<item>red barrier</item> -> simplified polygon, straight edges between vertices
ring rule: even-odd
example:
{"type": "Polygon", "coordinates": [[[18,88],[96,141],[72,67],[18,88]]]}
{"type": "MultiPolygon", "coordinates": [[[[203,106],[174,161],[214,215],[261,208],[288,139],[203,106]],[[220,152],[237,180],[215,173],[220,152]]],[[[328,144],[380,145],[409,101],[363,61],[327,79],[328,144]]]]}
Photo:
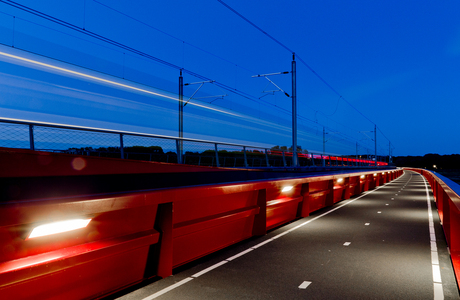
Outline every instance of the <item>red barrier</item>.
{"type": "MultiPolygon", "coordinates": [[[[268,230],[350,197],[379,184],[372,172],[357,173],[288,179],[276,179],[148,190],[136,192],[91,195],[21,201],[3,201],[0,210],[0,295],[5,299],[70,299],[93,298],[109,294],[154,276],[165,277],[171,275],[173,268],[255,235],[264,235],[268,230]],[[83,228],[36,238],[27,238],[34,227],[47,223],[78,218],[91,219],[88,225],[83,228]]],[[[170,167],[177,172],[203,172],[214,171],[231,172],[235,170],[110,159],[81,157],[70,155],[11,150],[0,152],[0,163],[8,168],[1,168],[0,177],[6,179],[45,175],[73,176],[75,169],[72,162],[79,158],[86,160],[85,176],[111,172],[135,174],[139,172],[168,172],[170,167]],[[8,169],[27,164],[28,171],[8,169]]],[[[396,179],[403,171],[397,170],[392,172],[396,179]]]]}
{"type": "Polygon", "coordinates": [[[442,223],[443,230],[448,244],[453,265],[456,276],[457,282],[460,282],[460,196],[455,192],[441,179],[430,171],[412,168],[405,168],[403,169],[414,171],[423,175],[429,183],[431,187],[438,211],[439,216],[442,223]]]}

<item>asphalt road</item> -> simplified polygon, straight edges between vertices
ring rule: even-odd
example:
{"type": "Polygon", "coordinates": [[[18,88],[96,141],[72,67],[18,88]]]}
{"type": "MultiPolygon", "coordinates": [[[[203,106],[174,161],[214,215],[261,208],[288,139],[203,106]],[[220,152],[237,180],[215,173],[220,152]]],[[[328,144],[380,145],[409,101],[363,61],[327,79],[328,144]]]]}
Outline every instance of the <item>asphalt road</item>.
{"type": "Polygon", "coordinates": [[[269,232],[266,236],[247,240],[208,256],[176,270],[174,275],[155,282],[133,291],[125,291],[118,299],[128,300],[139,299],[301,299],[460,299],[446,243],[429,185],[428,194],[423,177],[416,173],[406,171],[403,176],[377,189],[321,210],[309,216],[269,232]]]}

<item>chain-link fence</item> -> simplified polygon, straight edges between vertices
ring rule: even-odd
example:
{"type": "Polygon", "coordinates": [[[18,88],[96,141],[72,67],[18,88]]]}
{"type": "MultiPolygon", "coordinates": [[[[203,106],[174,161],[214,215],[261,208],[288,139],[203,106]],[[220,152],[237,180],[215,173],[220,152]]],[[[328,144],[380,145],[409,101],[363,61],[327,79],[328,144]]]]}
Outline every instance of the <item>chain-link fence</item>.
{"type": "MultiPolygon", "coordinates": [[[[254,168],[277,167],[293,167],[293,153],[287,150],[275,147],[271,149],[243,145],[167,137],[146,134],[122,132],[99,129],[94,129],[72,126],[0,119],[0,147],[13,148],[18,148],[92,156],[172,163],[180,163],[192,165],[223,167],[247,167],[254,168]]],[[[300,167],[321,166],[333,167],[374,165],[374,161],[341,156],[329,156],[310,153],[305,150],[298,153],[298,163],[300,167]]]]}

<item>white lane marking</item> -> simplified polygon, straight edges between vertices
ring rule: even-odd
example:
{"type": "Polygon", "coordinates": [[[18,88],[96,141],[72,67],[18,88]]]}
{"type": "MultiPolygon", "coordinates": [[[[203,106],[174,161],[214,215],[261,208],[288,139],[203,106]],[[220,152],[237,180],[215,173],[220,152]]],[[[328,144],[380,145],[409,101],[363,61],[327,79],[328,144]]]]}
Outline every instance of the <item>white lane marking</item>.
{"type": "Polygon", "coordinates": [[[301,289],[305,289],[313,282],[305,281],[297,288],[301,289]]]}
{"type": "Polygon", "coordinates": [[[437,251],[433,251],[431,252],[431,256],[432,264],[435,265],[439,265],[439,260],[437,251]]]}
{"type": "MultiPolygon", "coordinates": [[[[186,283],[191,280],[204,274],[205,273],[210,271],[230,261],[227,259],[208,268],[191,276],[179,282],[161,290],[154,294],[143,299],[144,300],[150,300],[158,297],[186,283]]],[[[388,182],[370,191],[364,193],[358,197],[334,208],[320,215],[313,218],[290,229],[289,232],[299,228],[320,218],[351,203],[384,187],[393,182],[388,182]]],[[[272,238],[258,244],[249,249],[255,249],[264,245],[285,234],[286,233],[282,233],[272,238]]],[[[235,258],[243,255],[251,251],[245,250],[233,256],[235,258]]]]}
{"type": "Polygon", "coordinates": [[[226,259],[227,261],[231,261],[249,252],[254,250],[254,248],[250,248],[237,254],[231,257],[226,259]]]}
{"type": "Polygon", "coordinates": [[[432,265],[433,273],[433,281],[436,283],[442,283],[440,271],[440,269],[439,265],[432,265]]]}
{"type": "Polygon", "coordinates": [[[379,214],[382,212],[380,211],[376,212],[379,214]]]}
{"type": "Polygon", "coordinates": [[[443,300],[444,298],[442,284],[440,283],[434,283],[434,300],[443,300]]]}
{"type": "Polygon", "coordinates": [[[370,223],[366,223],[363,225],[368,226],[370,225],[370,223]]]}
{"type": "Polygon", "coordinates": [[[194,279],[190,277],[188,277],[168,287],[161,290],[156,293],[149,296],[145,298],[142,299],[144,300],[150,300],[158,297],[180,286],[194,279]]]}
{"type": "Polygon", "coordinates": [[[385,204],[387,206],[390,204],[385,204]]]}
{"type": "Polygon", "coordinates": [[[342,245],[347,246],[348,246],[352,243],[350,242],[346,242],[342,245]]]}
{"type": "Polygon", "coordinates": [[[276,239],[289,233],[290,233],[290,231],[286,231],[282,233],[277,235],[274,237],[272,238],[275,239],[276,239]]]}
{"type": "Polygon", "coordinates": [[[196,278],[216,268],[228,262],[227,260],[224,260],[205,269],[191,276],[191,277],[196,278]]]}
{"type": "Polygon", "coordinates": [[[269,239],[256,245],[251,247],[251,248],[255,249],[260,247],[274,240],[273,239],[272,237],[271,239],[269,239]]]}
{"type": "Polygon", "coordinates": [[[391,200],[394,200],[394,198],[391,198],[391,200]]]}
{"type": "Polygon", "coordinates": [[[444,298],[443,291],[441,274],[440,270],[438,252],[437,253],[436,236],[434,226],[432,210],[429,191],[426,179],[422,176],[423,181],[425,186],[427,203],[429,224],[430,238],[431,255],[434,290],[434,300],[443,300],[444,298]]]}

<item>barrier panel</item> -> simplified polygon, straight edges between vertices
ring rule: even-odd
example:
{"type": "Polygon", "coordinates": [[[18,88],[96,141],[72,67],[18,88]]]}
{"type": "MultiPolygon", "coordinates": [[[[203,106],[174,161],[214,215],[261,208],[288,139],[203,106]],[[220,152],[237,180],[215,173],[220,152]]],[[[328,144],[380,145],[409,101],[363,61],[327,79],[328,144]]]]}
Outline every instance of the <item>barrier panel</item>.
{"type": "MultiPolygon", "coordinates": [[[[275,178],[259,180],[245,180],[207,184],[208,176],[227,178],[252,178],[254,170],[245,170],[204,167],[92,157],[12,149],[0,149],[0,179],[8,184],[0,184],[0,295],[5,299],[76,299],[101,297],[155,276],[164,277],[171,275],[174,268],[252,236],[263,235],[269,230],[360,193],[373,183],[374,187],[381,184],[370,171],[317,176],[299,173],[293,178],[275,178]],[[172,180],[179,178],[190,180],[196,179],[193,186],[177,186],[161,188],[148,178],[144,181],[156,188],[125,191],[119,191],[118,185],[145,187],[137,182],[124,182],[117,177],[123,175],[122,180],[137,181],[152,173],[172,180]],[[62,232],[51,231],[46,235],[33,237],[33,233],[44,225],[64,227],[60,222],[87,221],[86,226],[62,232]],[[105,188],[83,186],[99,183],[105,188]],[[71,190],[67,190],[72,184],[76,185],[71,190]]],[[[402,174],[401,170],[386,171],[396,178],[402,174]]]]}
{"type": "Polygon", "coordinates": [[[406,170],[414,171],[423,175],[430,185],[432,190],[445,236],[448,244],[457,282],[460,282],[460,185],[443,176],[426,170],[413,168],[403,168],[406,170]]]}

